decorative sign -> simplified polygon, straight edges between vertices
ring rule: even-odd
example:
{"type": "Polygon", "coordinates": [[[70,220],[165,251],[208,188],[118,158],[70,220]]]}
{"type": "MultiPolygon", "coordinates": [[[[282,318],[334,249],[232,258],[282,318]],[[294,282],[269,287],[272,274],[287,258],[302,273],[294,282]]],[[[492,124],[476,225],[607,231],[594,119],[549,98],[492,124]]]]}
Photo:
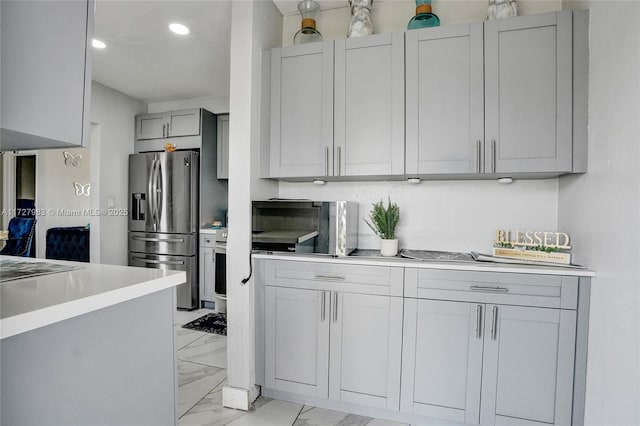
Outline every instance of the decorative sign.
{"type": "Polygon", "coordinates": [[[547,247],[562,250],[571,250],[570,239],[567,233],[560,232],[526,231],[497,230],[495,245],[502,247],[511,247],[515,246],[528,247],[547,247]]]}
{"type": "Polygon", "coordinates": [[[493,255],[499,257],[504,257],[529,261],[535,261],[565,264],[570,264],[571,259],[570,248],[570,238],[567,233],[559,232],[535,231],[521,231],[497,230],[496,235],[496,240],[493,249],[493,255]]]}

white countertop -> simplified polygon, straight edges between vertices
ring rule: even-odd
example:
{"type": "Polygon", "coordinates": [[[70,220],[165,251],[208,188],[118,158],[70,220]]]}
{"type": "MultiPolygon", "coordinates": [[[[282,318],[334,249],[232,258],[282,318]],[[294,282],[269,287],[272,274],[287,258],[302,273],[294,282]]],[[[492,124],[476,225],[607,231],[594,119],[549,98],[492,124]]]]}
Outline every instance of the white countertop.
{"type": "Polygon", "coordinates": [[[0,340],[5,338],[110,306],[142,296],[173,287],[186,282],[186,273],[181,271],[169,271],[156,269],[59,261],[7,256],[0,256],[0,260],[7,259],[34,262],[42,262],[66,265],[75,265],[81,268],[70,271],[0,282],[0,340]]]}
{"type": "Polygon", "coordinates": [[[337,263],[377,266],[387,266],[411,268],[438,269],[444,270],[475,271],[509,273],[518,273],[548,275],[579,276],[590,277],[595,276],[595,272],[585,268],[573,268],[558,266],[538,266],[494,263],[488,262],[424,261],[395,257],[391,258],[350,256],[346,257],[335,257],[319,254],[291,254],[283,252],[274,252],[273,254],[261,253],[254,253],[253,257],[257,259],[264,259],[298,261],[306,262],[337,263]]]}

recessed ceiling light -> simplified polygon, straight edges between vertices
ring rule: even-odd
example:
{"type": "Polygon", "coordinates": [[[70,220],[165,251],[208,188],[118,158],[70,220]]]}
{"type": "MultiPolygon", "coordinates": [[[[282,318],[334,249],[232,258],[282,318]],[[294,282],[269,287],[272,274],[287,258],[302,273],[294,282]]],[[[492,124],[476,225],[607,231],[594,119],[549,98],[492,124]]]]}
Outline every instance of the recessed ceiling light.
{"type": "Polygon", "coordinates": [[[189,28],[182,24],[177,23],[173,23],[169,25],[169,29],[173,32],[180,35],[186,35],[190,32],[189,28]]]}
{"type": "Polygon", "coordinates": [[[99,49],[103,49],[106,48],[106,44],[103,42],[97,39],[93,39],[92,42],[92,47],[99,49]]]}

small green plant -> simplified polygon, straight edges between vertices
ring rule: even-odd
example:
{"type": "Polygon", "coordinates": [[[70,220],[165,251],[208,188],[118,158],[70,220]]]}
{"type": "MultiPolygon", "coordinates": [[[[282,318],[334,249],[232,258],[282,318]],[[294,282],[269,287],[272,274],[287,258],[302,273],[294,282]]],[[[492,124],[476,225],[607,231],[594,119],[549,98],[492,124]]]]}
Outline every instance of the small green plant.
{"type": "Polygon", "coordinates": [[[369,215],[370,220],[364,219],[367,224],[374,232],[378,236],[383,239],[395,239],[395,230],[400,218],[400,211],[398,206],[396,203],[392,203],[389,197],[386,209],[381,199],[380,202],[374,203],[369,215]]]}

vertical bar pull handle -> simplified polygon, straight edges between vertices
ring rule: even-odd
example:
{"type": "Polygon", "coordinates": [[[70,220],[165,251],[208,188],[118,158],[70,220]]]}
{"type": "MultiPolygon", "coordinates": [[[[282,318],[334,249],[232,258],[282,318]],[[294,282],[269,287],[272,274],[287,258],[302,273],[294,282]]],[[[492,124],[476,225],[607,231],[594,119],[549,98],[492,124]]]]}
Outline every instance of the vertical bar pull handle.
{"type": "Polygon", "coordinates": [[[491,172],[494,173],[496,172],[496,140],[492,138],[491,145],[491,172]]]}
{"type": "Polygon", "coordinates": [[[327,147],[325,147],[325,176],[328,176],[329,174],[329,148],[327,147]]]}
{"type": "Polygon", "coordinates": [[[323,291],[321,297],[321,322],[323,322],[325,321],[326,313],[326,293],[327,292],[323,291]]]}
{"type": "Polygon", "coordinates": [[[491,331],[491,338],[492,340],[496,340],[497,336],[497,331],[498,311],[498,307],[494,305],[492,309],[493,317],[491,331]]]}
{"type": "Polygon", "coordinates": [[[337,157],[337,175],[340,176],[341,176],[341,148],[339,145],[337,148],[338,159],[337,157]]]}
{"type": "Polygon", "coordinates": [[[165,138],[166,136],[165,137],[166,131],[166,124],[163,124],[162,137],[165,138]]]}
{"type": "Polygon", "coordinates": [[[334,294],[333,313],[333,321],[334,323],[337,322],[338,312],[338,294],[336,291],[334,294]]]}
{"type": "Polygon", "coordinates": [[[482,335],[481,331],[482,323],[482,305],[477,305],[476,308],[476,312],[477,316],[476,321],[476,339],[480,339],[482,335]]]}
{"type": "Polygon", "coordinates": [[[476,173],[480,173],[481,171],[481,140],[478,139],[477,142],[476,170],[476,173]]]}

